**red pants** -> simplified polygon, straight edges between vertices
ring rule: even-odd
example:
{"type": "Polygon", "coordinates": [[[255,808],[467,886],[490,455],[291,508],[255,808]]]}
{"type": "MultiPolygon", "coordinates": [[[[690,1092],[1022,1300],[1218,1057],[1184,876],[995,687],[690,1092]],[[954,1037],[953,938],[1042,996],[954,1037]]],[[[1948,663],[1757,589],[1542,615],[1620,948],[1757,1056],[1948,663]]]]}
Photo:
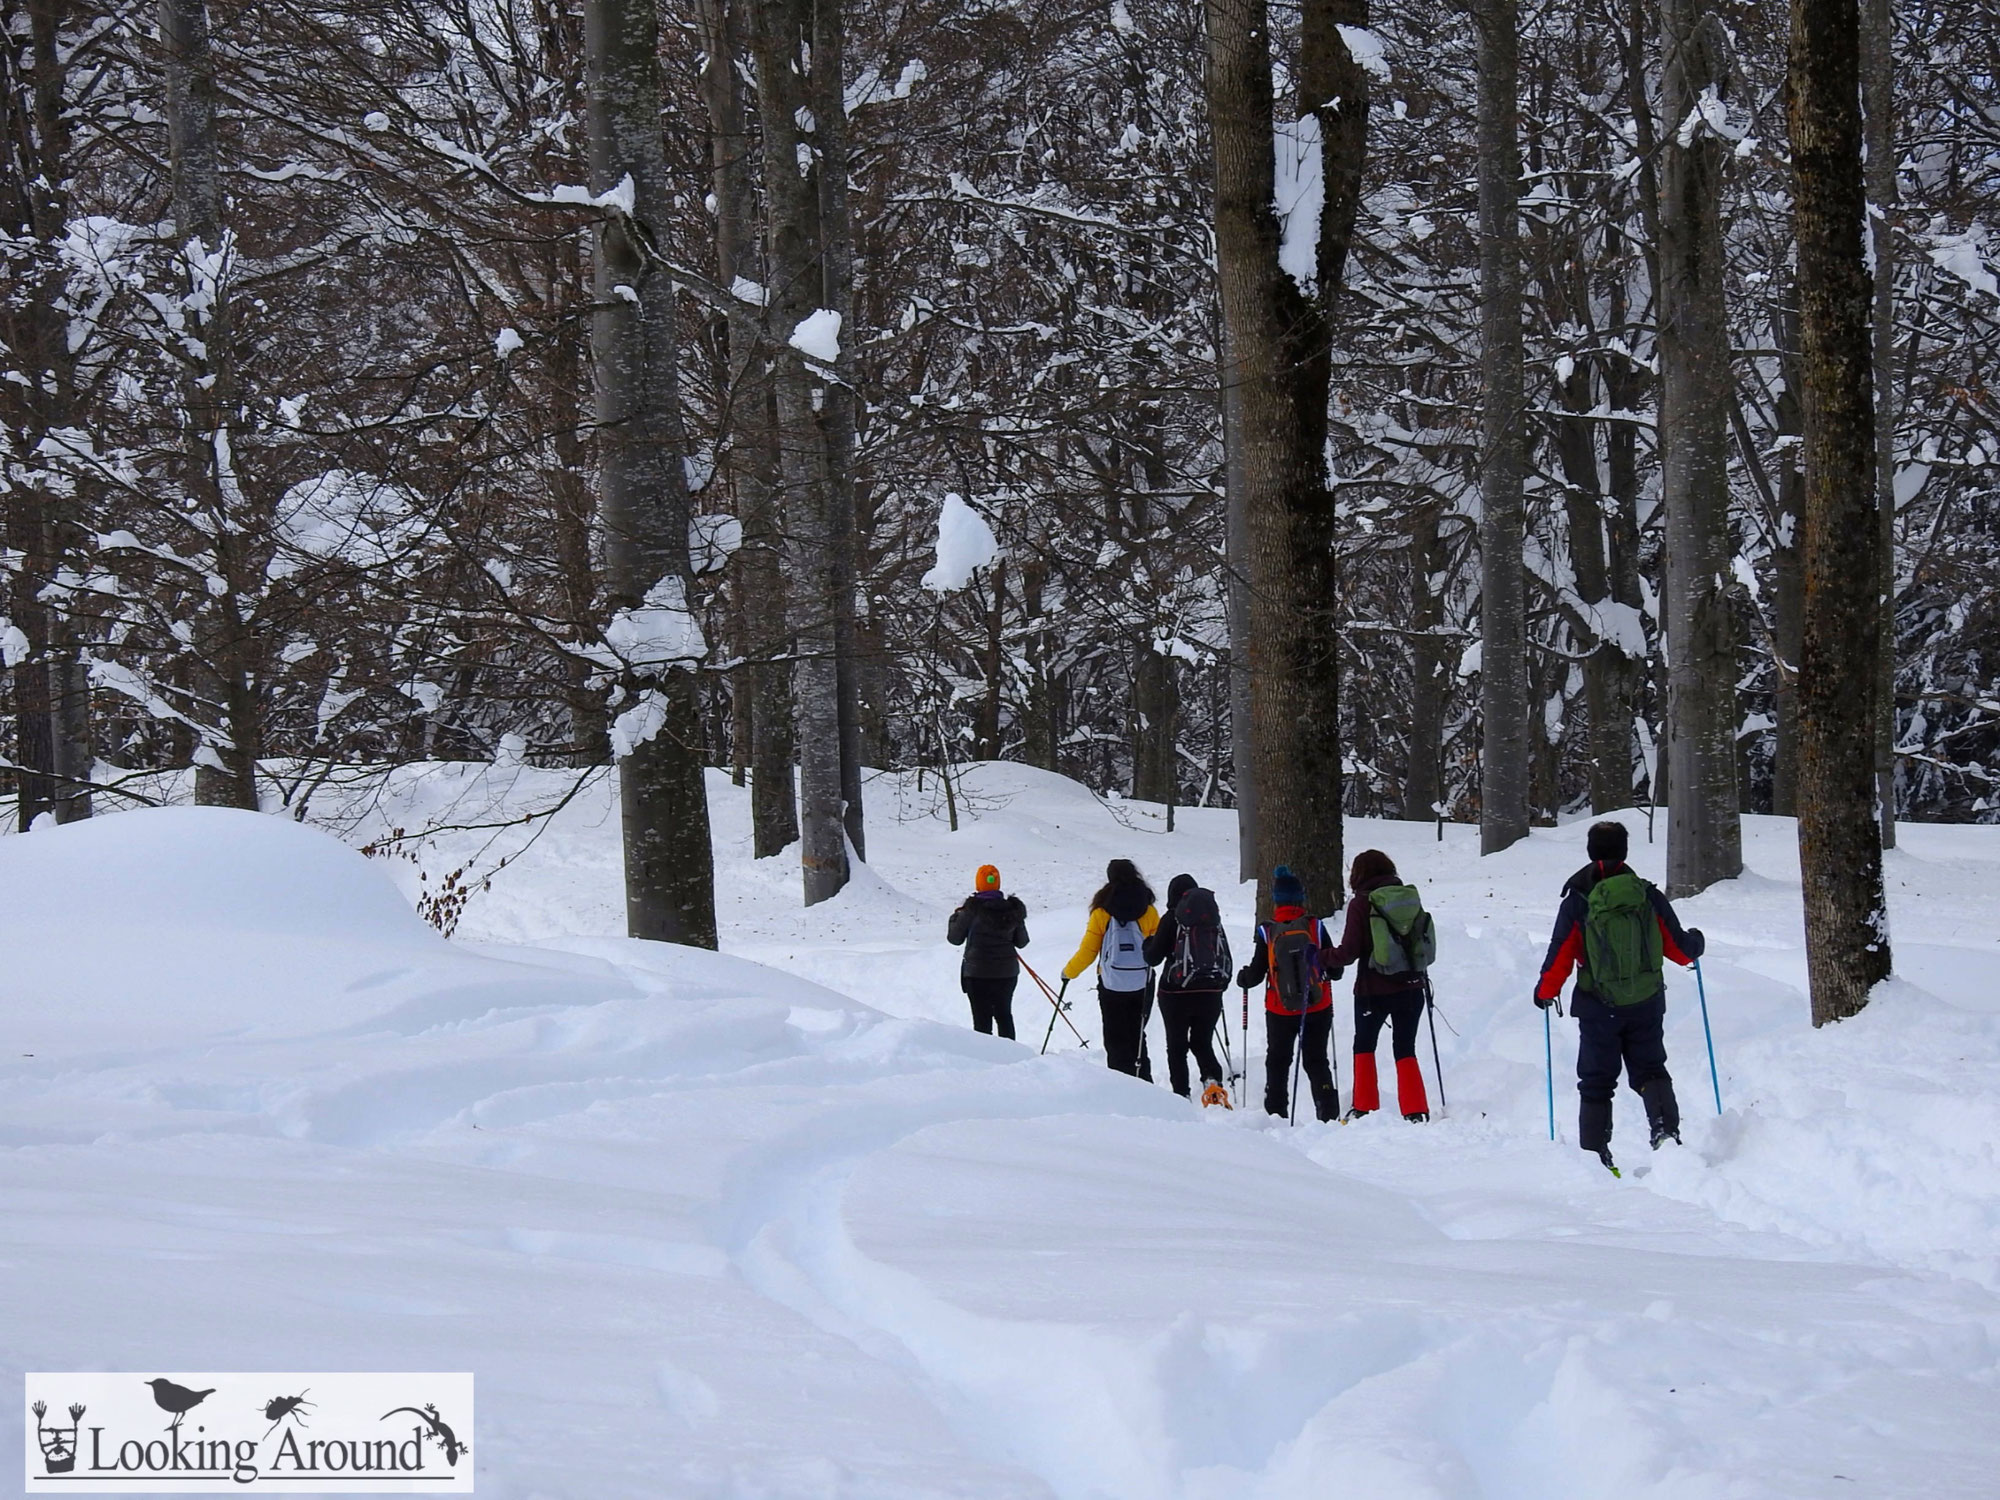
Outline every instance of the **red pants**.
{"type": "Polygon", "coordinates": [[[1428,1113],[1426,1088],[1415,1054],[1417,1037],[1425,1006],[1425,996],[1420,989],[1403,995],[1356,997],[1354,1069],[1352,1108],[1360,1112],[1381,1108],[1374,1053],[1379,1034],[1386,1021],[1392,1026],[1392,1049],[1396,1062],[1398,1105],[1403,1114],[1428,1113]]]}

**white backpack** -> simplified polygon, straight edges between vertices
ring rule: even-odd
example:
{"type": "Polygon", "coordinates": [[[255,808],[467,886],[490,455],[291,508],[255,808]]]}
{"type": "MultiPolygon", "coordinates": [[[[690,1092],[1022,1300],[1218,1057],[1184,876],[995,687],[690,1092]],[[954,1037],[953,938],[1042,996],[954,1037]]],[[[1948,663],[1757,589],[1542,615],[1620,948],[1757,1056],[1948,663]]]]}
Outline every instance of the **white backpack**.
{"type": "Polygon", "coordinates": [[[1098,969],[1100,983],[1106,991],[1128,993],[1145,990],[1150,978],[1150,966],[1146,963],[1143,952],[1144,936],[1137,922],[1113,920],[1109,922],[1101,948],[1098,969]]]}

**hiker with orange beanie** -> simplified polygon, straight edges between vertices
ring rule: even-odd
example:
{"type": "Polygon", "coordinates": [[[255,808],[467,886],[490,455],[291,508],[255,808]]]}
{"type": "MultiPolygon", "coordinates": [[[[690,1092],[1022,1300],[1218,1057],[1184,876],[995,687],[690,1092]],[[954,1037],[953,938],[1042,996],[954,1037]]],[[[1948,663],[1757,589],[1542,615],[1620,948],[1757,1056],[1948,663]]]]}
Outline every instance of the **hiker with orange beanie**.
{"type": "Polygon", "coordinates": [[[947,942],[965,949],[961,964],[961,988],[970,1003],[975,1030],[1014,1040],[1015,1028],[1011,1004],[1020,969],[1015,950],[1029,945],[1023,901],[1002,892],[1000,874],[995,865],[980,866],[975,876],[975,891],[949,917],[947,942]]]}

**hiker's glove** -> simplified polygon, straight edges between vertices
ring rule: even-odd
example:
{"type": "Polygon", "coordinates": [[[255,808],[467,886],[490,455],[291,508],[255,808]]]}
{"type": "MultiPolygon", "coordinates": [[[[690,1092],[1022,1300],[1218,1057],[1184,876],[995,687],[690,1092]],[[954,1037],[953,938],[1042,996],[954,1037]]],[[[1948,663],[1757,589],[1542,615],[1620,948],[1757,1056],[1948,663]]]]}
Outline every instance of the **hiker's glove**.
{"type": "Polygon", "coordinates": [[[1688,955],[1692,958],[1698,958],[1704,955],[1706,946],[1705,935],[1700,928],[1691,928],[1686,931],[1688,955]]]}
{"type": "Polygon", "coordinates": [[[1246,991],[1252,987],[1253,981],[1250,969],[1246,967],[1239,971],[1237,978],[1237,988],[1246,991]]]}
{"type": "Polygon", "coordinates": [[[1537,994],[1534,998],[1534,1003],[1538,1009],[1546,1010],[1557,1004],[1556,996],[1545,998],[1537,994]]]}

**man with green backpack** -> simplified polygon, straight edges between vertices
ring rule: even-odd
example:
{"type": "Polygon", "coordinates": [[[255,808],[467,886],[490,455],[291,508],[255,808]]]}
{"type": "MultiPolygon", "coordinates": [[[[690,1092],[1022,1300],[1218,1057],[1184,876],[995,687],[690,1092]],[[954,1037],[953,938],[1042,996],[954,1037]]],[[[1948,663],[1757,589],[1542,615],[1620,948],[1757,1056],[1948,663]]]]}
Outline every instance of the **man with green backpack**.
{"type": "Polygon", "coordinates": [[[1664,960],[1687,966],[1702,956],[1706,942],[1700,929],[1684,929],[1665,895],[1628,868],[1628,830],[1616,821],[1592,825],[1586,838],[1590,863],[1568,880],[1534,999],[1539,1009],[1557,1005],[1564,982],[1577,971],[1570,1011],[1578,1023],[1579,1144],[1611,1167],[1612,1105],[1621,1068],[1646,1107],[1652,1148],[1679,1139],[1679,1111],[1667,1065],[1664,1037],[1664,960]]]}

